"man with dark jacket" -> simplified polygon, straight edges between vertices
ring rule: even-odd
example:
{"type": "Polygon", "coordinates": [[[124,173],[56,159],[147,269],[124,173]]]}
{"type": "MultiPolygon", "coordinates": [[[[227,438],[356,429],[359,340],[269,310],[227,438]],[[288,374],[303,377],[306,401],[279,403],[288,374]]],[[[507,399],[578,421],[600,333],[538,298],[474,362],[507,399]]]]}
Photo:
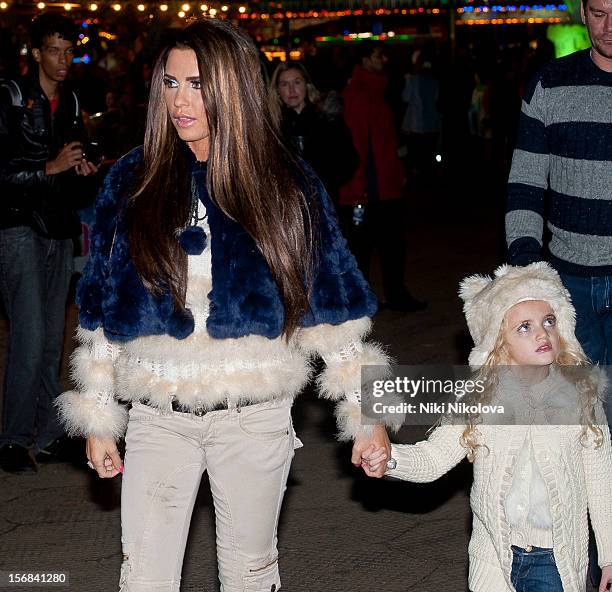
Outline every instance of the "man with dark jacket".
{"type": "Polygon", "coordinates": [[[95,189],[92,177],[98,169],[83,153],[87,143],[77,97],[64,83],[71,65],[77,30],[73,23],[61,15],[42,14],[33,22],[31,30],[32,55],[37,64],[34,75],[18,80],[4,80],[0,86],[0,248],[0,290],[10,326],[5,385],[2,433],[0,437],[0,465],[6,472],[35,472],[34,454],[41,458],[53,448],[64,433],[57,421],[54,405],[55,398],[61,391],[58,377],[63,342],[65,307],[72,271],[73,239],[80,235],[80,223],[76,210],[94,198],[95,189]]]}

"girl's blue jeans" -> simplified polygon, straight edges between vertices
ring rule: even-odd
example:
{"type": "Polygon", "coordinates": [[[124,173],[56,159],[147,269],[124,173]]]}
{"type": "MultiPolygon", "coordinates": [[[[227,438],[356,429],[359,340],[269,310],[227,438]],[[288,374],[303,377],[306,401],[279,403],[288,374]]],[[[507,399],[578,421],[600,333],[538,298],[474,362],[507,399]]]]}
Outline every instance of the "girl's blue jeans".
{"type": "Polygon", "coordinates": [[[512,545],[513,559],[511,581],[517,592],[563,592],[563,586],[556,565],[553,550],[548,548],[530,547],[530,551],[512,545]]]}

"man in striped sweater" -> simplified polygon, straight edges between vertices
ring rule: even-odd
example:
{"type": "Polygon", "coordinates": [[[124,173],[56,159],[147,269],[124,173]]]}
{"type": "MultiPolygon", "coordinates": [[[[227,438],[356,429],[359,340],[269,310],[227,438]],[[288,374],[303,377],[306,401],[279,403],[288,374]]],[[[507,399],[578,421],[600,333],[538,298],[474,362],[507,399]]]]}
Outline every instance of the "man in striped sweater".
{"type": "Polygon", "coordinates": [[[522,266],[543,259],[543,229],[545,217],[549,231],[548,259],[559,272],[577,311],[577,336],[587,355],[595,363],[612,364],[612,210],[612,0],[583,0],[582,15],[590,35],[592,48],[552,61],[538,73],[528,86],[522,105],[520,129],[509,178],[506,220],[506,234],[509,263],[522,266]]]}
{"type": "MultiPolygon", "coordinates": [[[[525,265],[544,258],[544,220],[550,232],[547,258],[558,271],[564,284],[569,291],[577,314],[576,334],[586,354],[594,363],[612,364],[612,0],[582,0],[581,13],[591,39],[592,48],[549,62],[527,86],[522,106],[519,134],[510,172],[505,226],[509,262],[514,265],[525,265]]],[[[593,583],[600,583],[595,557],[591,552],[590,576],[593,583]]]]}

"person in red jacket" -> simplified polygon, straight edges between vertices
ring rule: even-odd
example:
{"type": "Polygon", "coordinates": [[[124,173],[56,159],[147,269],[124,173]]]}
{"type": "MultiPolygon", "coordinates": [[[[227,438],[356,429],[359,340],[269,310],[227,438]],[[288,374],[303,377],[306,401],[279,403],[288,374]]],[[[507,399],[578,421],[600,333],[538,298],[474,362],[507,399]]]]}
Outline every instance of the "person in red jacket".
{"type": "Polygon", "coordinates": [[[360,157],[360,162],[354,177],[340,189],[340,215],[349,244],[365,277],[369,276],[369,264],[373,248],[380,246],[384,294],[387,307],[394,310],[409,311],[422,310],[426,305],[410,295],[404,284],[405,256],[405,216],[402,190],[405,183],[405,171],[397,152],[397,141],[392,112],[384,97],[387,80],[384,70],[387,60],[382,44],[366,41],[359,44],[359,63],[355,66],[352,76],[343,92],[345,120],[351,131],[354,145],[360,157]]]}

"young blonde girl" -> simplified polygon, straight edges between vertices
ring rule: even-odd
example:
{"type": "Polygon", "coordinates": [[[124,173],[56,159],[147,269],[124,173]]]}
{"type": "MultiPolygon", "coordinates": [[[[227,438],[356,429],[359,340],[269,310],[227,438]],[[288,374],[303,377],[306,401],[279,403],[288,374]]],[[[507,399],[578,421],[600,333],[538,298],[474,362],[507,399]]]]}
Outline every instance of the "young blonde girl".
{"type": "MultiPolygon", "coordinates": [[[[443,475],[467,456],[474,466],[474,480],[470,500],[473,513],[473,528],[469,548],[469,587],[474,592],[582,592],[586,591],[588,531],[587,512],[594,530],[603,574],[598,592],[604,592],[612,582],[612,455],[609,432],[599,397],[603,392],[603,380],[594,380],[595,371],[587,372],[587,361],[574,334],[575,312],[557,273],[548,264],[540,262],[524,267],[501,266],[492,278],[473,275],[462,282],[460,292],[468,325],[475,344],[468,361],[488,386],[482,397],[498,397],[511,406],[512,425],[491,425],[495,420],[471,416],[460,422],[445,419],[425,441],[412,445],[393,445],[386,475],[413,482],[430,482],[443,475]]],[[[386,460],[384,452],[371,448],[362,454],[363,465],[372,473],[386,460]]]]}

